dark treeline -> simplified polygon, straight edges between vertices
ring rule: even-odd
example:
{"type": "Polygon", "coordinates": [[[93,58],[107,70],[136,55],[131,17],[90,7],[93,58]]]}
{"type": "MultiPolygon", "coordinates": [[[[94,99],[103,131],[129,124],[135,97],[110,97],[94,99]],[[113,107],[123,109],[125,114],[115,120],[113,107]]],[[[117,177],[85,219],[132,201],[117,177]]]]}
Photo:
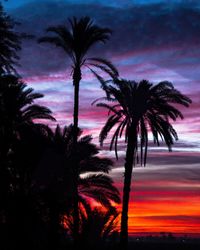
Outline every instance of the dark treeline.
{"type": "Polygon", "coordinates": [[[172,104],[178,104],[188,107],[191,102],[189,98],[182,94],[169,82],[162,82],[155,85],[145,80],[138,82],[126,80],[120,77],[117,69],[110,61],[104,58],[88,57],[87,55],[94,45],[100,43],[106,43],[111,35],[111,30],[97,25],[88,17],[69,19],[67,26],[48,27],[49,35],[41,38],[37,42],[44,42],[60,47],[71,61],[72,73],[72,81],[74,88],[74,99],[73,124],[66,124],[65,128],[58,125],[53,129],[47,125],[49,120],[56,122],[50,109],[37,104],[37,100],[43,97],[41,93],[37,93],[22,80],[16,69],[19,62],[18,52],[22,49],[22,35],[15,32],[15,21],[8,16],[0,4],[0,249],[20,249],[76,249],[101,249],[114,248],[127,249],[128,237],[128,209],[132,171],[133,167],[138,163],[146,165],[148,142],[148,131],[152,132],[155,144],[159,145],[159,137],[165,142],[169,150],[178,137],[169,120],[183,119],[183,114],[172,104]],[[98,100],[94,103],[109,110],[108,118],[100,133],[99,138],[101,145],[111,131],[115,127],[111,140],[110,149],[114,148],[117,160],[118,138],[124,135],[126,146],[124,185],[123,193],[120,237],[118,237],[118,223],[120,219],[116,206],[120,201],[120,195],[108,173],[114,164],[110,159],[98,156],[99,150],[97,146],[93,144],[91,135],[82,136],[82,131],[79,127],[79,88],[82,78],[82,67],[88,67],[96,77],[105,93],[104,101],[98,100]]]}

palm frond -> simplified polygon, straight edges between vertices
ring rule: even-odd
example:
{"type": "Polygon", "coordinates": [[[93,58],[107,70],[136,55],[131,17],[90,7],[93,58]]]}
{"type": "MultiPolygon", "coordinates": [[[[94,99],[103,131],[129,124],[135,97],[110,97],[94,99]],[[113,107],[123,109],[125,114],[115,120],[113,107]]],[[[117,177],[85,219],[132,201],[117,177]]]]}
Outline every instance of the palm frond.
{"type": "Polygon", "coordinates": [[[46,107],[35,104],[33,104],[23,109],[22,116],[22,120],[27,121],[33,121],[35,119],[48,119],[54,121],[55,121],[55,118],[51,115],[51,111],[47,108],[46,107]]]}
{"type": "Polygon", "coordinates": [[[103,58],[88,58],[87,60],[88,64],[100,69],[106,73],[110,76],[113,78],[111,79],[117,79],[119,75],[119,73],[117,69],[112,63],[112,62],[103,58]]]}

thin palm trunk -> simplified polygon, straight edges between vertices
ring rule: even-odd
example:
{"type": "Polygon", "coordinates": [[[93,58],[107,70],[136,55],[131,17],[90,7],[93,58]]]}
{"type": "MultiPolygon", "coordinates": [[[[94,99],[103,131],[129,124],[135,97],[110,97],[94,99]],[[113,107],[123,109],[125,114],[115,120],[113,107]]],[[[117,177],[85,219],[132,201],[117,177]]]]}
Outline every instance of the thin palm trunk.
{"type": "Polygon", "coordinates": [[[74,231],[73,233],[74,241],[74,248],[76,249],[78,244],[79,228],[79,217],[78,198],[78,180],[79,176],[78,171],[77,152],[77,148],[78,128],[78,123],[79,103],[79,87],[81,79],[81,70],[79,65],[76,65],[74,69],[73,77],[74,91],[74,110],[73,119],[74,117],[73,126],[73,157],[73,179],[74,185],[73,196],[74,201],[73,208],[74,231]]]}
{"type": "Polygon", "coordinates": [[[80,65],[76,65],[74,69],[73,77],[74,93],[74,112],[73,116],[74,120],[73,122],[75,134],[74,132],[74,141],[77,142],[77,138],[78,124],[79,107],[79,87],[82,76],[81,77],[81,72],[80,65]]]}
{"type": "Polygon", "coordinates": [[[124,182],[123,193],[122,212],[121,221],[120,240],[120,250],[124,250],[128,249],[128,208],[130,196],[131,187],[132,171],[133,166],[135,159],[136,142],[137,138],[136,133],[136,129],[132,128],[129,131],[128,141],[127,146],[125,162],[125,169],[124,182]]]}

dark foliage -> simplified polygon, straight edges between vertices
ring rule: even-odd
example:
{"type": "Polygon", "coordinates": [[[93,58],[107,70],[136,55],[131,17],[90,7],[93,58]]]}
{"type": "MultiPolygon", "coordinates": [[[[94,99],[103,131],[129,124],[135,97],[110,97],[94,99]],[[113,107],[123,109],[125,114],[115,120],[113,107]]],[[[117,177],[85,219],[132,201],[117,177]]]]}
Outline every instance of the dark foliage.
{"type": "Polygon", "coordinates": [[[16,69],[15,68],[18,64],[19,57],[18,53],[21,49],[21,35],[19,34],[15,31],[15,27],[17,23],[4,12],[3,7],[0,2],[0,74],[5,73],[16,73],[16,69]]]}

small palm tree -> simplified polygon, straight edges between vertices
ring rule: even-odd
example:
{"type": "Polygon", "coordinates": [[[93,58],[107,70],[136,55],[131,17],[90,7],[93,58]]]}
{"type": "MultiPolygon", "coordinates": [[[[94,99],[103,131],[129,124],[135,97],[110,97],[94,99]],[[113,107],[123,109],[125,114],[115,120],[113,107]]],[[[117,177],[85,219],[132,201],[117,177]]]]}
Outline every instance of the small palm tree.
{"type": "MultiPolygon", "coordinates": [[[[117,233],[118,233],[117,228],[119,220],[119,214],[114,207],[106,211],[102,211],[102,209],[97,208],[91,209],[91,207],[89,207],[86,214],[84,211],[80,211],[80,245],[82,248],[91,249],[105,249],[106,245],[109,246],[108,241],[114,239],[117,233]]],[[[71,234],[72,234],[73,228],[73,218],[71,217],[65,222],[67,222],[67,226],[70,233],[71,234]]]]}
{"type": "Polygon", "coordinates": [[[166,144],[170,151],[174,142],[178,137],[176,132],[170,123],[170,119],[174,121],[178,118],[183,119],[183,115],[174,104],[182,105],[188,107],[191,101],[188,97],[182,94],[169,82],[161,82],[156,85],[154,85],[148,81],[144,80],[138,83],[133,81],[121,80],[115,80],[114,85],[105,83],[105,87],[107,95],[107,101],[116,102],[112,105],[98,101],[97,106],[106,108],[109,112],[109,117],[104,127],[102,128],[99,139],[101,144],[102,145],[108,134],[115,125],[117,127],[111,139],[110,149],[115,148],[116,157],[118,158],[117,152],[118,138],[125,134],[125,141],[127,145],[126,152],[125,163],[124,167],[125,169],[123,195],[122,213],[121,222],[120,244],[122,249],[127,249],[128,237],[128,208],[132,173],[132,169],[140,159],[141,165],[146,165],[148,142],[148,131],[152,132],[154,143],[159,144],[159,138],[161,138],[166,144]]]}
{"type": "MultiPolygon", "coordinates": [[[[74,136],[74,155],[76,155],[76,147],[78,134],[79,93],[79,88],[80,82],[82,78],[82,67],[85,66],[90,67],[88,68],[94,67],[103,71],[113,77],[118,76],[118,72],[114,66],[110,62],[103,58],[88,58],[87,55],[93,46],[101,42],[104,43],[108,40],[111,32],[111,30],[107,28],[102,28],[94,24],[92,20],[88,17],[83,17],[78,20],[75,16],[73,19],[69,19],[69,28],[62,25],[54,27],[50,27],[46,30],[55,34],[54,36],[47,36],[40,39],[39,38],[39,42],[45,42],[53,44],[62,49],[67,54],[70,59],[72,63],[72,74],[74,89],[74,110],[73,114],[74,136]]],[[[76,160],[76,156],[74,158],[74,195],[76,198],[74,201],[74,216],[75,230],[74,234],[77,235],[79,230],[78,229],[78,194],[77,185],[78,173],[76,160]]],[[[90,70],[96,75],[93,69],[90,70]]]]}
{"type": "MultiPolygon", "coordinates": [[[[59,230],[61,219],[61,217],[65,215],[68,222],[70,220],[73,225],[69,228],[74,229],[74,220],[70,218],[73,212],[73,192],[72,188],[73,160],[73,126],[64,127],[62,130],[58,125],[55,132],[49,135],[49,140],[50,142],[45,151],[44,149],[43,159],[38,166],[38,172],[36,171],[34,180],[36,189],[41,186],[43,189],[45,200],[51,212],[50,218],[52,231],[52,235],[56,236],[59,230]],[[45,175],[40,173],[46,173],[45,175]]],[[[108,210],[112,208],[113,210],[113,203],[120,203],[119,192],[113,184],[112,179],[107,175],[113,163],[107,158],[102,158],[98,157],[99,150],[97,148],[95,144],[91,143],[91,136],[87,136],[81,137],[81,130],[78,134],[77,152],[78,174],[78,193],[79,219],[83,210],[87,215],[87,211],[91,211],[91,201],[99,203],[103,208],[108,210]]],[[[52,236],[50,245],[56,245],[58,241],[58,236],[56,239],[52,236]]],[[[75,237],[73,233],[71,237],[75,237]]]]}

